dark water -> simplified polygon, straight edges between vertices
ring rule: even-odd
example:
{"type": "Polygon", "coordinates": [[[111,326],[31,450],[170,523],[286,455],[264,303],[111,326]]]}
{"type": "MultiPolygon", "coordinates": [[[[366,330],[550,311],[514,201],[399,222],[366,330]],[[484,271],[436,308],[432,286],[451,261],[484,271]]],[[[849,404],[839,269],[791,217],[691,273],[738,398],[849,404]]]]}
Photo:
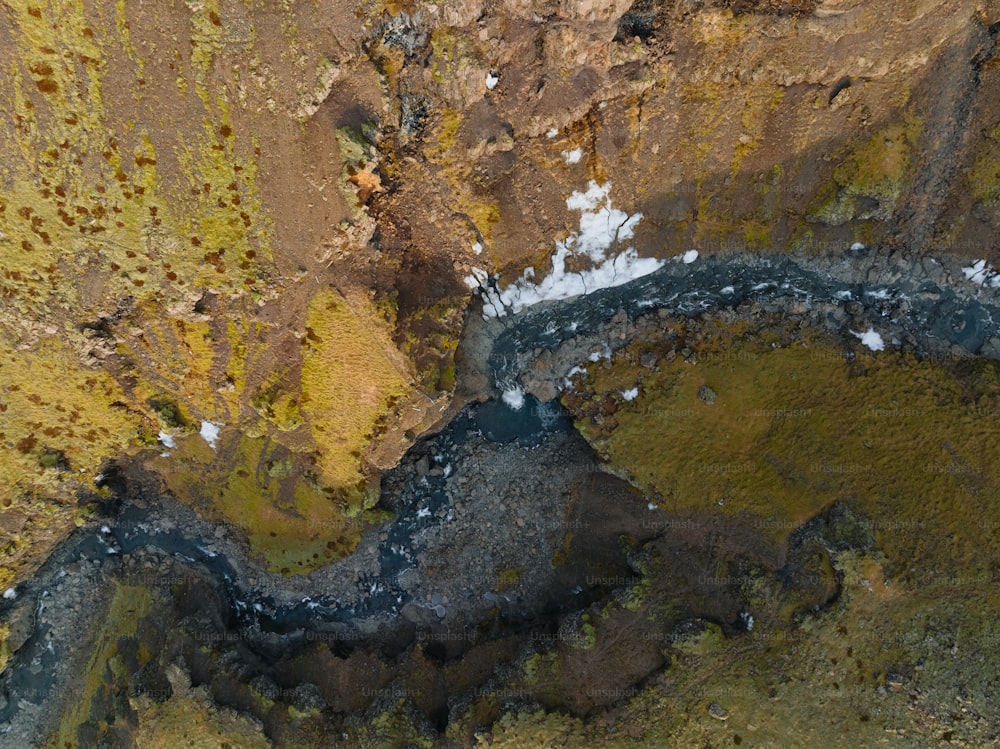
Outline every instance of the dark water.
{"type": "Polygon", "coordinates": [[[538,445],[550,431],[569,429],[571,423],[563,409],[555,402],[544,403],[527,393],[522,407],[515,410],[502,401],[491,400],[482,404],[475,412],[475,423],[485,438],[499,443],[517,442],[520,446],[529,447],[538,445]]]}
{"type": "MultiPolygon", "coordinates": [[[[978,354],[988,336],[1000,336],[1000,310],[934,284],[902,280],[891,286],[876,283],[866,286],[847,284],[819,271],[805,269],[787,258],[742,260],[709,258],[692,265],[667,264],[663,269],[624,286],[557,303],[546,304],[491,323],[492,346],[489,362],[496,382],[512,382],[517,377],[516,362],[521,352],[556,347],[568,337],[594,335],[622,308],[631,319],[663,308],[675,315],[695,316],[710,309],[781,297],[804,302],[852,299],[862,304],[867,316],[916,335],[918,339],[956,344],[972,355],[978,354]]],[[[416,460],[415,451],[430,456],[431,465],[442,470],[429,473],[386,503],[398,513],[378,548],[380,574],[373,580],[360,581],[358,601],[349,607],[320,592],[294,605],[278,605],[273,598],[239,585],[237,571],[226,557],[206,551],[206,542],[181,530],[160,531],[151,512],[128,504],[107,525],[109,531],[79,530],[18,593],[44,605],[62,567],[75,561],[99,559],[153,547],[201,568],[219,582],[225,594],[228,618],[234,628],[252,627],[267,633],[289,634],[332,623],[350,626],[356,619],[381,613],[397,613],[408,600],[406,593],[391,583],[402,572],[416,564],[408,553],[415,532],[431,523],[447,502],[445,487],[448,477],[462,472],[459,449],[472,431],[498,444],[516,442],[527,449],[538,444],[554,431],[570,429],[570,422],[557,403],[544,404],[529,395],[519,411],[495,400],[463,410],[441,433],[420,442],[405,460],[416,460]]],[[[49,696],[62,647],[72,646],[47,639],[48,632],[39,625],[0,678],[0,724],[15,717],[22,699],[37,704],[49,696]]],[[[0,618],[8,613],[14,603],[0,600],[0,618]]]]}
{"type": "Polygon", "coordinates": [[[862,305],[865,315],[880,327],[898,328],[925,342],[955,344],[971,355],[978,355],[988,337],[1000,335],[1000,308],[963,296],[954,289],[926,281],[903,279],[865,284],[847,283],[823,272],[808,269],[787,258],[759,258],[736,260],[713,256],[689,265],[669,263],[659,270],[621,287],[596,291],[584,297],[532,307],[491,323],[496,332],[489,361],[496,382],[510,381],[519,373],[511,371],[518,354],[538,348],[553,349],[571,336],[594,336],[621,309],[631,319],[666,308],[672,315],[693,317],[716,308],[737,307],[740,303],[781,298],[806,304],[821,301],[841,304],[850,299],[862,305]]]}
{"type": "MultiPolygon", "coordinates": [[[[432,454],[432,465],[443,470],[411,484],[393,502],[399,516],[386,527],[387,538],[378,545],[380,573],[372,580],[361,580],[358,601],[350,606],[342,605],[337,599],[318,593],[292,605],[278,605],[273,598],[240,585],[237,570],[224,555],[208,551],[206,540],[179,530],[161,530],[155,512],[125,503],[116,517],[107,519],[100,527],[78,530],[43,567],[33,580],[19,587],[18,595],[36,598],[43,606],[51,597],[48,590],[59,582],[60,570],[73,563],[98,561],[153,548],[202,569],[221,584],[227,609],[224,616],[233,629],[253,628],[262,633],[293,635],[295,640],[303,639],[308,631],[329,624],[353,625],[359,619],[383,613],[397,613],[411,599],[408,593],[392,583],[402,571],[416,566],[413,557],[399,552],[413,548],[413,535],[427,525],[438,522],[435,515],[447,505],[446,482],[462,470],[458,451],[470,433],[478,433],[498,445],[515,441],[526,448],[538,445],[552,432],[568,429],[571,423],[558,404],[544,404],[527,395],[524,407],[516,411],[503,403],[491,401],[464,409],[441,433],[421,442],[421,449],[432,454]]],[[[23,701],[39,704],[49,697],[54,686],[55,669],[65,644],[48,639],[48,627],[40,624],[25,645],[15,654],[0,681],[0,726],[10,722],[23,701]]],[[[0,618],[6,615],[14,604],[4,600],[0,606],[0,618]]]]}

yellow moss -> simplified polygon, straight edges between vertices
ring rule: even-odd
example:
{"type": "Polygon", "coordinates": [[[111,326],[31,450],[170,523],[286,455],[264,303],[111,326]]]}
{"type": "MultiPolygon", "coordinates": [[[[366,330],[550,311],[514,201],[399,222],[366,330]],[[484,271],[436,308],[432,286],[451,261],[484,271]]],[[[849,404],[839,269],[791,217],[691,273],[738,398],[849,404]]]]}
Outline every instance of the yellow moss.
{"type": "Polygon", "coordinates": [[[147,700],[136,701],[139,725],[135,733],[135,741],[138,749],[162,749],[178,745],[179,737],[183,736],[184,746],[200,749],[269,749],[272,745],[265,735],[260,725],[232,711],[218,708],[207,699],[199,700],[185,696],[172,695],[170,699],[158,704],[147,700]]]}
{"type": "Polygon", "coordinates": [[[0,623],[0,674],[2,674],[11,656],[10,645],[8,639],[10,635],[10,631],[9,626],[5,623],[0,623]]]}
{"type": "Polygon", "coordinates": [[[191,11],[191,63],[194,73],[196,91],[207,108],[211,105],[208,84],[208,79],[214,57],[222,51],[222,22],[220,17],[218,0],[206,0],[198,3],[187,3],[191,11]]]}
{"type": "Polygon", "coordinates": [[[966,177],[967,188],[975,201],[991,205],[997,204],[1000,200],[1000,150],[994,153],[986,152],[979,155],[966,177]]]}
{"type": "Polygon", "coordinates": [[[907,114],[901,121],[891,124],[863,143],[852,148],[843,155],[833,174],[833,181],[821,190],[809,213],[816,219],[832,225],[838,225],[856,218],[859,210],[856,202],[863,197],[877,202],[877,208],[866,209],[861,218],[888,219],[896,208],[912,170],[913,159],[923,122],[915,115],[907,114]]]}
{"type": "MultiPolygon", "coordinates": [[[[177,150],[185,182],[166,186],[158,173],[156,147],[141,123],[131,124],[118,133],[109,127],[100,92],[107,69],[103,43],[122,44],[128,40],[99,38],[101,27],[90,22],[81,3],[46,4],[37,15],[18,11],[12,41],[18,52],[0,78],[4,84],[1,104],[16,125],[0,134],[0,147],[19,158],[8,158],[0,180],[0,249],[7,260],[0,291],[24,312],[48,313],[55,307],[72,309],[79,301],[83,279],[100,280],[103,288],[89,295],[109,297],[176,298],[185,286],[199,285],[238,293],[255,285],[260,268],[268,267],[270,222],[262,210],[256,186],[257,175],[253,160],[239,157],[236,138],[222,102],[215,106],[223,113],[206,119],[202,134],[189,138],[180,135],[177,150]]],[[[142,64],[135,62],[138,77],[142,64]]]]}
{"type": "Polygon", "coordinates": [[[436,136],[439,150],[443,154],[451,150],[455,143],[456,135],[462,121],[462,117],[459,111],[451,109],[444,109],[441,114],[441,124],[436,136]]]}
{"type": "Polygon", "coordinates": [[[461,33],[452,27],[444,26],[439,26],[434,28],[431,34],[431,47],[432,53],[430,64],[433,80],[439,83],[447,82],[457,73],[471,66],[478,64],[475,48],[471,42],[468,35],[461,33]]]}
{"type": "Polygon", "coordinates": [[[34,516],[34,502],[48,503],[46,496],[51,492],[68,492],[61,504],[70,505],[74,487],[82,486],[94,491],[94,479],[104,461],[133,448],[142,420],[123,406],[128,399],[113,378],[104,372],[83,368],[71,350],[54,336],[42,339],[34,351],[16,351],[6,346],[0,349],[0,447],[0,499],[7,506],[26,504],[22,509],[34,516]],[[50,468],[43,466],[42,458],[56,454],[62,458],[50,468]]]}
{"type": "Polygon", "coordinates": [[[399,371],[384,341],[377,338],[377,312],[373,307],[360,318],[341,296],[331,290],[323,290],[310,302],[307,327],[308,335],[302,371],[302,410],[308,416],[314,439],[320,452],[319,465],[321,483],[345,493],[356,506],[361,499],[358,487],[363,478],[361,455],[368,443],[375,423],[389,408],[391,399],[401,399],[410,393],[407,374],[399,371]]]}

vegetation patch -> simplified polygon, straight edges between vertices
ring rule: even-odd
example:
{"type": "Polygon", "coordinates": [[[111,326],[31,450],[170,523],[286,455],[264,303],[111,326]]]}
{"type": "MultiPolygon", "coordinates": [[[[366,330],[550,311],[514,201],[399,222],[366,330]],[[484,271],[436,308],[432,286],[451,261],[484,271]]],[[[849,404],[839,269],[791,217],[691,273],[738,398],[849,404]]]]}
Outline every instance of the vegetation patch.
{"type": "Polygon", "coordinates": [[[587,377],[562,399],[575,414],[579,429],[614,467],[625,470],[665,511],[696,510],[735,515],[778,541],[837,499],[871,521],[876,542],[891,560],[893,573],[921,586],[933,583],[928,574],[946,580],[948,571],[989,576],[1000,547],[981,519],[995,512],[1000,451],[994,436],[1000,405],[1000,376],[996,363],[976,360],[918,361],[913,355],[897,352],[870,353],[858,344],[846,352],[838,342],[811,334],[791,337],[777,329],[731,330],[716,321],[704,324],[678,322],[663,342],[639,342],[618,354],[611,369],[589,364],[587,377]],[[636,369],[633,361],[650,351],[659,357],[655,370],[636,369]],[[620,393],[637,386],[639,396],[627,402],[620,393]]]}
{"type": "Polygon", "coordinates": [[[152,459],[151,464],[162,475],[176,496],[185,498],[211,519],[228,523],[246,535],[252,550],[259,554],[267,569],[284,574],[303,574],[350,553],[358,542],[362,528],[359,521],[345,518],[345,505],[330,491],[325,491],[318,485],[314,453],[295,453],[268,438],[237,434],[227,440],[221,440],[217,452],[212,451],[198,434],[177,440],[177,448],[165,457],[152,459]]]}
{"type": "Polygon", "coordinates": [[[310,302],[302,374],[301,410],[308,418],[319,455],[317,463],[318,479],[324,489],[331,489],[346,500],[349,507],[360,510],[364,497],[364,470],[362,455],[373,435],[373,430],[380,417],[411,393],[408,374],[400,370],[387,344],[376,336],[367,318],[378,316],[374,308],[363,318],[359,317],[343,297],[332,290],[323,290],[310,302]]]}

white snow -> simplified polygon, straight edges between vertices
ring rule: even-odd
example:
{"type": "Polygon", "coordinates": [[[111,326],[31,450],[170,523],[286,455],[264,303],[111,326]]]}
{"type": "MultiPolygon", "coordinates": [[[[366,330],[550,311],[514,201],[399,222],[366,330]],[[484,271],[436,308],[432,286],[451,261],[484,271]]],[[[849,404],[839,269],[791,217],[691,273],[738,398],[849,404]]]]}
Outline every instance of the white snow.
{"type": "Polygon", "coordinates": [[[611,359],[611,349],[605,342],[603,351],[594,351],[588,355],[588,360],[591,362],[596,362],[603,358],[606,359],[611,359]]]}
{"type": "Polygon", "coordinates": [[[477,242],[472,245],[471,248],[475,254],[480,255],[483,249],[482,243],[477,242]]]}
{"type": "MultiPolygon", "coordinates": [[[[579,230],[556,244],[556,250],[552,257],[552,272],[536,284],[533,270],[499,292],[492,289],[485,291],[484,317],[499,317],[543,301],[566,299],[605,288],[616,287],[655,271],[662,266],[662,261],[652,258],[640,258],[633,247],[628,248],[616,256],[608,257],[607,252],[619,242],[630,239],[643,215],[638,213],[630,215],[613,207],[609,198],[610,182],[602,186],[591,180],[586,192],[575,192],[566,200],[567,208],[581,212],[579,230]],[[577,272],[566,271],[567,258],[585,256],[593,263],[593,267],[577,272]]],[[[471,289],[484,286],[489,274],[473,267],[473,274],[464,279],[471,289]]]]}
{"type": "Polygon", "coordinates": [[[207,421],[203,421],[201,425],[200,434],[205,440],[211,448],[215,449],[218,438],[221,425],[207,421]]]}
{"type": "Polygon", "coordinates": [[[559,131],[555,128],[550,128],[546,133],[546,137],[550,139],[555,138],[558,134],[559,131]]]}
{"type": "Polygon", "coordinates": [[[861,251],[866,249],[866,246],[862,243],[856,242],[851,245],[850,249],[853,251],[861,251]]]}
{"type": "Polygon", "coordinates": [[[464,277],[464,281],[469,288],[475,290],[481,286],[485,286],[489,278],[488,272],[478,267],[473,267],[470,275],[464,277]]]}
{"type": "Polygon", "coordinates": [[[692,249],[687,251],[681,256],[676,256],[685,264],[690,264],[696,261],[699,256],[699,251],[692,249]]]}
{"type": "Polygon", "coordinates": [[[7,600],[12,600],[16,599],[17,595],[15,588],[11,587],[5,590],[2,597],[7,600]]]}
{"type": "Polygon", "coordinates": [[[430,517],[431,513],[430,508],[422,508],[417,511],[416,516],[419,519],[430,517]]]}
{"type": "Polygon", "coordinates": [[[720,293],[729,295],[735,293],[735,289],[732,285],[724,287],[720,290],[720,293]]]}
{"type": "Polygon", "coordinates": [[[502,400],[507,406],[516,411],[524,407],[524,392],[519,386],[505,391],[502,395],[502,400]]]}
{"type": "Polygon", "coordinates": [[[755,623],[754,618],[749,612],[741,612],[740,617],[746,627],[747,631],[752,631],[755,623]]]}
{"type": "Polygon", "coordinates": [[[994,288],[1000,288],[1000,275],[987,263],[985,259],[979,259],[974,262],[972,266],[961,268],[966,279],[977,284],[994,288]]]}
{"type": "Polygon", "coordinates": [[[848,301],[852,299],[852,293],[848,290],[841,290],[834,293],[834,298],[843,301],[848,301]]]}
{"type": "Polygon", "coordinates": [[[866,295],[880,300],[891,299],[891,294],[887,289],[883,288],[875,290],[866,291],[866,295]]]}
{"type": "Polygon", "coordinates": [[[573,377],[579,373],[586,377],[588,373],[587,370],[579,366],[573,366],[563,379],[563,389],[568,389],[573,387],[573,377]]]}
{"type": "Polygon", "coordinates": [[[495,73],[491,72],[487,74],[485,81],[486,87],[489,90],[493,90],[497,85],[499,81],[499,76],[494,74],[495,73]]]}
{"type": "Polygon", "coordinates": [[[581,160],[583,153],[582,148],[578,148],[568,151],[562,151],[562,154],[567,164],[576,164],[581,160]]]}
{"type": "Polygon", "coordinates": [[[161,431],[158,435],[158,439],[165,447],[169,448],[173,448],[176,446],[174,437],[166,432],[161,431]]]}
{"type": "Polygon", "coordinates": [[[638,397],[638,388],[637,386],[625,391],[620,391],[621,395],[625,401],[631,401],[638,397]]]}
{"type": "Polygon", "coordinates": [[[852,330],[851,333],[861,340],[863,344],[873,351],[881,351],[885,349],[885,345],[881,335],[870,327],[863,333],[858,333],[852,330]]]}

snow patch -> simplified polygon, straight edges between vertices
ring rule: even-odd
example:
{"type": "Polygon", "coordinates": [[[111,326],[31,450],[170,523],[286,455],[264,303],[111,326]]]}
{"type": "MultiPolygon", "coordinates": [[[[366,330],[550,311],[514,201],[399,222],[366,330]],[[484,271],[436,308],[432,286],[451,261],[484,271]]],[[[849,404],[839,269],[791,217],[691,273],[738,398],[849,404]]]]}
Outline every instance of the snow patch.
{"type": "Polygon", "coordinates": [[[597,362],[603,359],[611,359],[611,349],[606,342],[602,351],[594,351],[588,355],[588,361],[593,362],[597,362]]]}
{"type": "Polygon", "coordinates": [[[472,245],[471,250],[477,255],[481,254],[483,247],[481,243],[477,242],[472,245]]]}
{"type": "Polygon", "coordinates": [[[166,432],[160,431],[158,435],[158,439],[165,447],[170,448],[175,448],[176,445],[174,437],[166,432]]]}
{"type": "Polygon", "coordinates": [[[491,72],[486,75],[485,82],[486,88],[489,90],[494,90],[499,82],[499,76],[491,71],[491,72]]]}
{"type": "Polygon", "coordinates": [[[563,151],[562,154],[567,164],[575,164],[580,162],[583,152],[581,148],[577,148],[569,151],[563,151]]]}
{"type": "Polygon", "coordinates": [[[882,289],[872,290],[866,291],[866,295],[876,299],[882,300],[891,299],[891,294],[887,289],[883,288],[882,289]]]}
{"type": "Polygon", "coordinates": [[[464,281],[469,288],[474,290],[482,286],[486,286],[489,280],[489,273],[483,269],[474,266],[470,275],[464,277],[464,281]]]}
{"type": "Polygon", "coordinates": [[[550,139],[555,138],[558,134],[559,131],[555,128],[550,128],[546,133],[546,137],[550,139]]]}
{"type": "Polygon", "coordinates": [[[637,386],[628,390],[620,391],[620,394],[625,401],[631,401],[638,397],[638,388],[637,386]]]}
{"type": "Polygon", "coordinates": [[[218,424],[207,421],[203,421],[201,425],[200,434],[212,449],[215,449],[219,435],[221,424],[218,424]]]}
{"type": "Polygon", "coordinates": [[[853,251],[861,251],[866,249],[866,245],[859,242],[855,242],[849,247],[853,251]]]}
{"type": "Polygon", "coordinates": [[[721,289],[720,293],[728,295],[731,295],[735,293],[735,287],[731,286],[726,286],[721,289]]]}
{"type": "Polygon", "coordinates": [[[6,600],[13,600],[17,598],[17,593],[14,587],[11,587],[5,590],[2,597],[6,600]]]}
{"type": "Polygon", "coordinates": [[[841,290],[834,293],[834,298],[841,301],[850,301],[852,298],[852,293],[848,290],[841,290]]]}
{"type": "Polygon", "coordinates": [[[992,288],[1000,288],[1000,275],[984,259],[975,260],[972,266],[962,268],[963,273],[968,281],[984,286],[988,286],[992,288]]]}
{"type": "Polygon", "coordinates": [[[699,253],[696,249],[692,249],[687,251],[682,255],[675,256],[675,259],[679,260],[685,264],[690,264],[696,261],[699,257],[699,253]]]}
{"type": "Polygon", "coordinates": [[[524,395],[524,391],[520,388],[513,388],[503,392],[502,396],[502,400],[507,406],[516,411],[520,410],[524,405],[525,400],[524,395]]]}
{"type": "Polygon", "coordinates": [[[852,330],[851,333],[862,341],[861,343],[873,351],[881,351],[885,349],[885,344],[880,334],[870,327],[863,333],[858,333],[852,330]]]}
{"type": "Polygon", "coordinates": [[[469,288],[477,289],[487,303],[484,307],[484,317],[502,317],[543,301],[567,299],[605,288],[616,287],[653,272],[663,266],[661,261],[654,258],[640,258],[634,248],[628,248],[616,256],[608,257],[607,252],[619,243],[632,237],[636,226],[643,217],[640,213],[630,215],[613,207],[609,196],[610,182],[602,186],[591,180],[586,191],[573,193],[566,201],[568,209],[581,212],[579,230],[563,241],[557,242],[550,274],[536,283],[533,270],[502,290],[488,284],[490,279],[486,272],[476,268],[464,279],[469,288]],[[568,258],[586,256],[594,266],[579,272],[566,271],[568,258]]]}

